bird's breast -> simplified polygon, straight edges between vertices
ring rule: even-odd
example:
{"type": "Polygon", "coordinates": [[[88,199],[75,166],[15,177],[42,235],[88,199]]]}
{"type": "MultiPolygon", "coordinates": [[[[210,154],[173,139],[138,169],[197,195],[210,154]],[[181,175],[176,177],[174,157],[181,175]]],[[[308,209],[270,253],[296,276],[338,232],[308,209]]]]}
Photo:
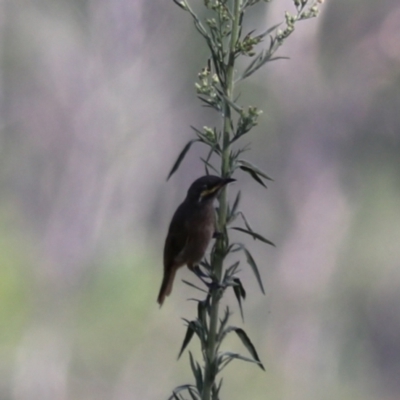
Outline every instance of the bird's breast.
{"type": "Polygon", "coordinates": [[[188,241],[185,250],[185,257],[187,264],[196,264],[200,262],[206,251],[215,230],[215,216],[213,207],[206,207],[195,212],[188,222],[188,241]]]}

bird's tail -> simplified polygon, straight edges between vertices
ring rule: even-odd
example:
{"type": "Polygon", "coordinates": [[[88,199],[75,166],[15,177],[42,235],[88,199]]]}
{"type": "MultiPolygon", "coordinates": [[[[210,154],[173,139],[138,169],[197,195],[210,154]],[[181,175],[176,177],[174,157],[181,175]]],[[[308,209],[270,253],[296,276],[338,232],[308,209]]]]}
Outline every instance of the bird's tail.
{"type": "Polygon", "coordinates": [[[169,296],[172,290],[174,278],[175,278],[176,270],[175,268],[167,272],[165,272],[160,290],[157,301],[161,308],[166,296],[169,296]]]}

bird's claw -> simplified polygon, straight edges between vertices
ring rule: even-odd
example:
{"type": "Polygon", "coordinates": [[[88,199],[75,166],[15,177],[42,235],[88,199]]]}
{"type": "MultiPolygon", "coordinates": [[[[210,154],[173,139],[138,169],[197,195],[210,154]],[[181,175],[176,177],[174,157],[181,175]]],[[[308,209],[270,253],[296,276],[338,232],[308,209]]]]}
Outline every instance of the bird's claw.
{"type": "Polygon", "coordinates": [[[222,236],[222,232],[217,231],[216,230],[213,234],[212,238],[217,239],[221,237],[222,236]]]}

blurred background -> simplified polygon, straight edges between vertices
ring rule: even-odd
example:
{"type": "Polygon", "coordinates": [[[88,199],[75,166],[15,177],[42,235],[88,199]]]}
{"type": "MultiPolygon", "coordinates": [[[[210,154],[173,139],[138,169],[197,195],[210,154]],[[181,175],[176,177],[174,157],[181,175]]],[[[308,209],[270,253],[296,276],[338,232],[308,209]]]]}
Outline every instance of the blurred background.
{"type": "MultiPolygon", "coordinates": [[[[183,318],[195,317],[195,304],[185,300],[195,294],[179,279],[194,279],[188,270],[180,270],[173,292],[161,310],[155,302],[162,276],[162,248],[169,221],[191,182],[205,172],[198,157],[205,155],[203,145],[195,145],[176,174],[166,183],[166,176],[182,147],[193,135],[189,127],[218,124],[218,117],[200,105],[193,90],[197,72],[204,66],[208,51],[194,29],[190,17],[170,1],[120,0],[1,0],[0,5],[0,195],[0,399],[5,400],[92,400],[165,399],[176,385],[193,382],[186,352],[178,363],[176,358],[185,333],[183,318]]],[[[244,238],[257,261],[266,287],[266,297],[261,294],[251,270],[243,264],[241,276],[248,293],[243,324],[231,293],[223,300],[235,310],[232,323],[245,327],[266,367],[266,374],[254,365],[233,362],[224,372],[223,399],[307,399],[396,400],[400,398],[400,9],[399,0],[327,0],[318,18],[300,23],[278,54],[291,57],[268,65],[239,87],[242,105],[252,104],[264,110],[258,127],[252,132],[249,159],[275,179],[265,190],[243,173],[237,172],[237,182],[229,187],[231,198],[242,189],[242,208],[254,229],[276,243],[277,249],[244,238]]],[[[267,5],[262,3],[247,15],[247,27],[261,31],[281,21],[285,10],[294,11],[291,0],[277,0],[267,5]]],[[[226,343],[229,349],[247,354],[234,336],[226,343]]],[[[198,356],[198,344],[194,340],[189,347],[198,356]]]]}

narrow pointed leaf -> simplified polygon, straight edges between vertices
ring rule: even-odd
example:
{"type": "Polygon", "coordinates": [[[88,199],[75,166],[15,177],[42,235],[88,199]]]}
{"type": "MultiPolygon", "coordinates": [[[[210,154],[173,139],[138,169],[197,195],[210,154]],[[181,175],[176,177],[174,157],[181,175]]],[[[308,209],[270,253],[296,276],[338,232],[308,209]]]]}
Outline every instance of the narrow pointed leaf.
{"type": "Polygon", "coordinates": [[[187,10],[183,4],[179,1],[177,0],[173,0],[174,3],[181,8],[186,11],[187,11],[187,10]]]}
{"type": "Polygon", "coordinates": [[[228,253],[232,253],[240,251],[243,249],[243,245],[240,243],[233,243],[229,245],[228,249],[228,253]]]}
{"type": "Polygon", "coordinates": [[[198,400],[199,398],[195,393],[193,389],[190,387],[187,389],[192,399],[193,400],[198,400]]]}
{"type": "MultiPolygon", "coordinates": [[[[206,160],[208,162],[209,162],[211,157],[214,152],[214,148],[210,148],[210,149],[207,155],[206,160]]],[[[218,139],[217,137],[217,141],[219,141],[218,139]]],[[[217,135],[218,137],[218,132],[217,135]]]]}
{"type": "Polygon", "coordinates": [[[253,30],[252,30],[246,34],[245,39],[246,39],[252,35],[253,32],[254,34],[255,30],[254,28],[253,30]]]}
{"type": "Polygon", "coordinates": [[[257,239],[274,247],[276,247],[274,243],[265,238],[259,234],[253,231],[250,231],[243,228],[237,227],[232,227],[231,229],[239,231],[247,234],[251,236],[256,240],[257,239]]]}
{"type": "Polygon", "coordinates": [[[170,396],[170,399],[181,400],[183,399],[179,396],[178,398],[178,396],[174,391],[171,398],[170,396]]]}
{"type": "Polygon", "coordinates": [[[240,214],[246,227],[248,231],[253,232],[253,230],[247,220],[245,216],[241,211],[240,214]]]}
{"type": "Polygon", "coordinates": [[[238,336],[241,340],[244,345],[252,356],[258,363],[261,369],[265,370],[265,369],[259,358],[256,350],[254,346],[244,330],[240,328],[236,328],[235,331],[238,336]]]}
{"type": "Polygon", "coordinates": [[[235,214],[240,203],[241,197],[241,191],[238,191],[237,195],[232,206],[232,208],[229,215],[229,219],[232,220],[233,220],[235,214]]]}
{"type": "Polygon", "coordinates": [[[277,24],[271,27],[256,37],[258,37],[263,38],[269,34],[277,29],[282,23],[277,23],[277,24]]]}
{"type": "Polygon", "coordinates": [[[180,351],[178,356],[178,360],[180,358],[183,352],[191,340],[195,332],[195,328],[194,323],[193,321],[190,321],[188,325],[185,337],[180,351]]]}
{"type": "Polygon", "coordinates": [[[185,146],[179,155],[172,168],[168,175],[167,180],[168,181],[170,177],[174,174],[179,167],[182,161],[192,145],[194,143],[200,141],[197,139],[193,139],[195,140],[190,140],[185,146]]]}
{"type": "Polygon", "coordinates": [[[177,387],[173,390],[173,394],[167,399],[170,400],[178,398],[180,400],[182,400],[182,395],[181,397],[180,392],[186,390],[190,391],[191,390],[193,391],[195,388],[195,386],[190,384],[186,384],[177,387]]]}
{"type": "Polygon", "coordinates": [[[183,385],[178,387],[177,387],[173,390],[172,395],[167,399],[170,400],[185,400],[180,393],[181,391],[186,389],[186,387],[184,386],[190,386],[188,385],[183,385]]]}
{"type": "Polygon", "coordinates": [[[290,60],[290,57],[284,56],[280,56],[278,57],[274,57],[269,59],[268,61],[270,62],[280,60],[290,60]]]}
{"type": "Polygon", "coordinates": [[[198,99],[204,102],[206,104],[202,106],[205,107],[209,107],[214,109],[218,111],[222,110],[221,109],[221,108],[218,104],[211,101],[203,97],[199,96],[198,95],[198,99]]]}
{"type": "Polygon", "coordinates": [[[206,164],[204,164],[205,171],[205,175],[210,175],[208,168],[206,164]]]}
{"type": "Polygon", "coordinates": [[[195,378],[197,390],[201,393],[203,388],[203,380],[201,368],[197,361],[196,363],[191,352],[189,352],[190,362],[191,368],[195,378]]]}
{"type": "MultiPolygon", "coordinates": [[[[290,59],[287,57],[282,56],[280,57],[274,57],[273,59],[272,55],[275,51],[275,50],[271,52],[268,52],[262,60],[257,66],[256,70],[260,68],[266,64],[267,62],[271,62],[276,61],[282,59],[290,59]]],[[[254,70],[253,72],[255,72],[254,70]]]]}
{"type": "Polygon", "coordinates": [[[244,318],[242,306],[242,288],[244,292],[244,290],[241,283],[239,278],[234,278],[234,282],[237,284],[233,286],[234,293],[239,305],[240,312],[242,320],[243,322],[244,320],[244,318]]]}
{"type": "Polygon", "coordinates": [[[242,165],[239,168],[246,172],[250,174],[253,179],[258,182],[258,183],[266,188],[268,188],[267,187],[259,176],[254,171],[254,170],[242,165]]]}
{"type": "Polygon", "coordinates": [[[240,263],[240,261],[238,261],[236,262],[226,269],[225,274],[224,281],[228,276],[230,277],[234,275],[235,274],[240,263]]]}
{"type": "Polygon", "coordinates": [[[189,286],[194,288],[202,292],[207,293],[208,293],[207,291],[199,287],[188,281],[184,280],[182,280],[182,282],[189,286]]]}
{"type": "Polygon", "coordinates": [[[239,292],[241,298],[246,299],[246,292],[239,278],[234,278],[233,280],[236,284],[236,286],[240,289],[239,292]]]}
{"type": "Polygon", "coordinates": [[[245,69],[241,77],[240,76],[240,80],[242,80],[246,77],[250,75],[251,75],[253,68],[255,68],[256,64],[258,64],[262,59],[264,55],[264,50],[263,50],[258,54],[253,58],[253,59],[248,65],[245,69]]]}
{"type": "Polygon", "coordinates": [[[201,161],[204,163],[206,168],[210,168],[211,169],[218,174],[219,174],[219,171],[212,165],[206,160],[204,158],[200,157],[201,161]]]}
{"type": "MultiPolygon", "coordinates": [[[[251,358],[243,356],[237,353],[229,352],[225,352],[221,355],[225,356],[229,359],[239,359],[248,362],[253,363],[259,365],[260,363],[260,362],[251,358]]],[[[263,368],[264,370],[264,367],[263,368]]]]}
{"type": "Polygon", "coordinates": [[[250,252],[244,247],[243,246],[243,250],[246,256],[247,263],[249,264],[253,271],[255,275],[261,290],[264,295],[265,295],[265,293],[262,281],[257,265],[254,260],[250,252]]]}
{"type": "Polygon", "coordinates": [[[237,161],[237,162],[243,166],[247,167],[251,169],[257,174],[268,180],[272,181],[274,180],[270,177],[264,172],[253,164],[245,160],[241,159],[237,161]]]}
{"type": "Polygon", "coordinates": [[[199,301],[198,304],[198,310],[197,308],[198,314],[198,319],[204,328],[207,328],[207,324],[206,313],[207,310],[206,305],[204,301],[199,301]]]}
{"type": "Polygon", "coordinates": [[[219,373],[231,362],[238,357],[228,357],[221,356],[218,360],[218,373],[219,373]]]}
{"type": "Polygon", "coordinates": [[[184,384],[179,386],[174,389],[175,392],[178,393],[184,390],[189,390],[190,388],[195,389],[195,386],[192,384],[184,384]]]}
{"type": "Polygon", "coordinates": [[[218,397],[221,387],[222,387],[223,379],[222,377],[221,379],[216,390],[216,394],[218,397]]]}
{"type": "Polygon", "coordinates": [[[224,318],[220,319],[220,326],[218,334],[218,339],[220,342],[222,338],[225,334],[225,327],[228,321],[230,316],[229,307],[227,306],[225,310],[224,318]]]}
{"type": "Polygon", "coordinates": [[[243,110],[242,107],[241,107],[236,104],[223,93],[222,94],[222,95],[224,99],[236,112],[240,114],[243,110]]]}
{"type": "Polygon", "coordinates": [[[213,387],[212,385],[211,392],[211,400],[220,400],[219,395],[219,394],[215,385],[213,387]]]}
{"type": "Polygon", "coordinates": [[[212,270],[211,266],[207,260],[205,258],[204,260],[200,262],[200,264],[206,271],[211,272],[212,270]]]}

